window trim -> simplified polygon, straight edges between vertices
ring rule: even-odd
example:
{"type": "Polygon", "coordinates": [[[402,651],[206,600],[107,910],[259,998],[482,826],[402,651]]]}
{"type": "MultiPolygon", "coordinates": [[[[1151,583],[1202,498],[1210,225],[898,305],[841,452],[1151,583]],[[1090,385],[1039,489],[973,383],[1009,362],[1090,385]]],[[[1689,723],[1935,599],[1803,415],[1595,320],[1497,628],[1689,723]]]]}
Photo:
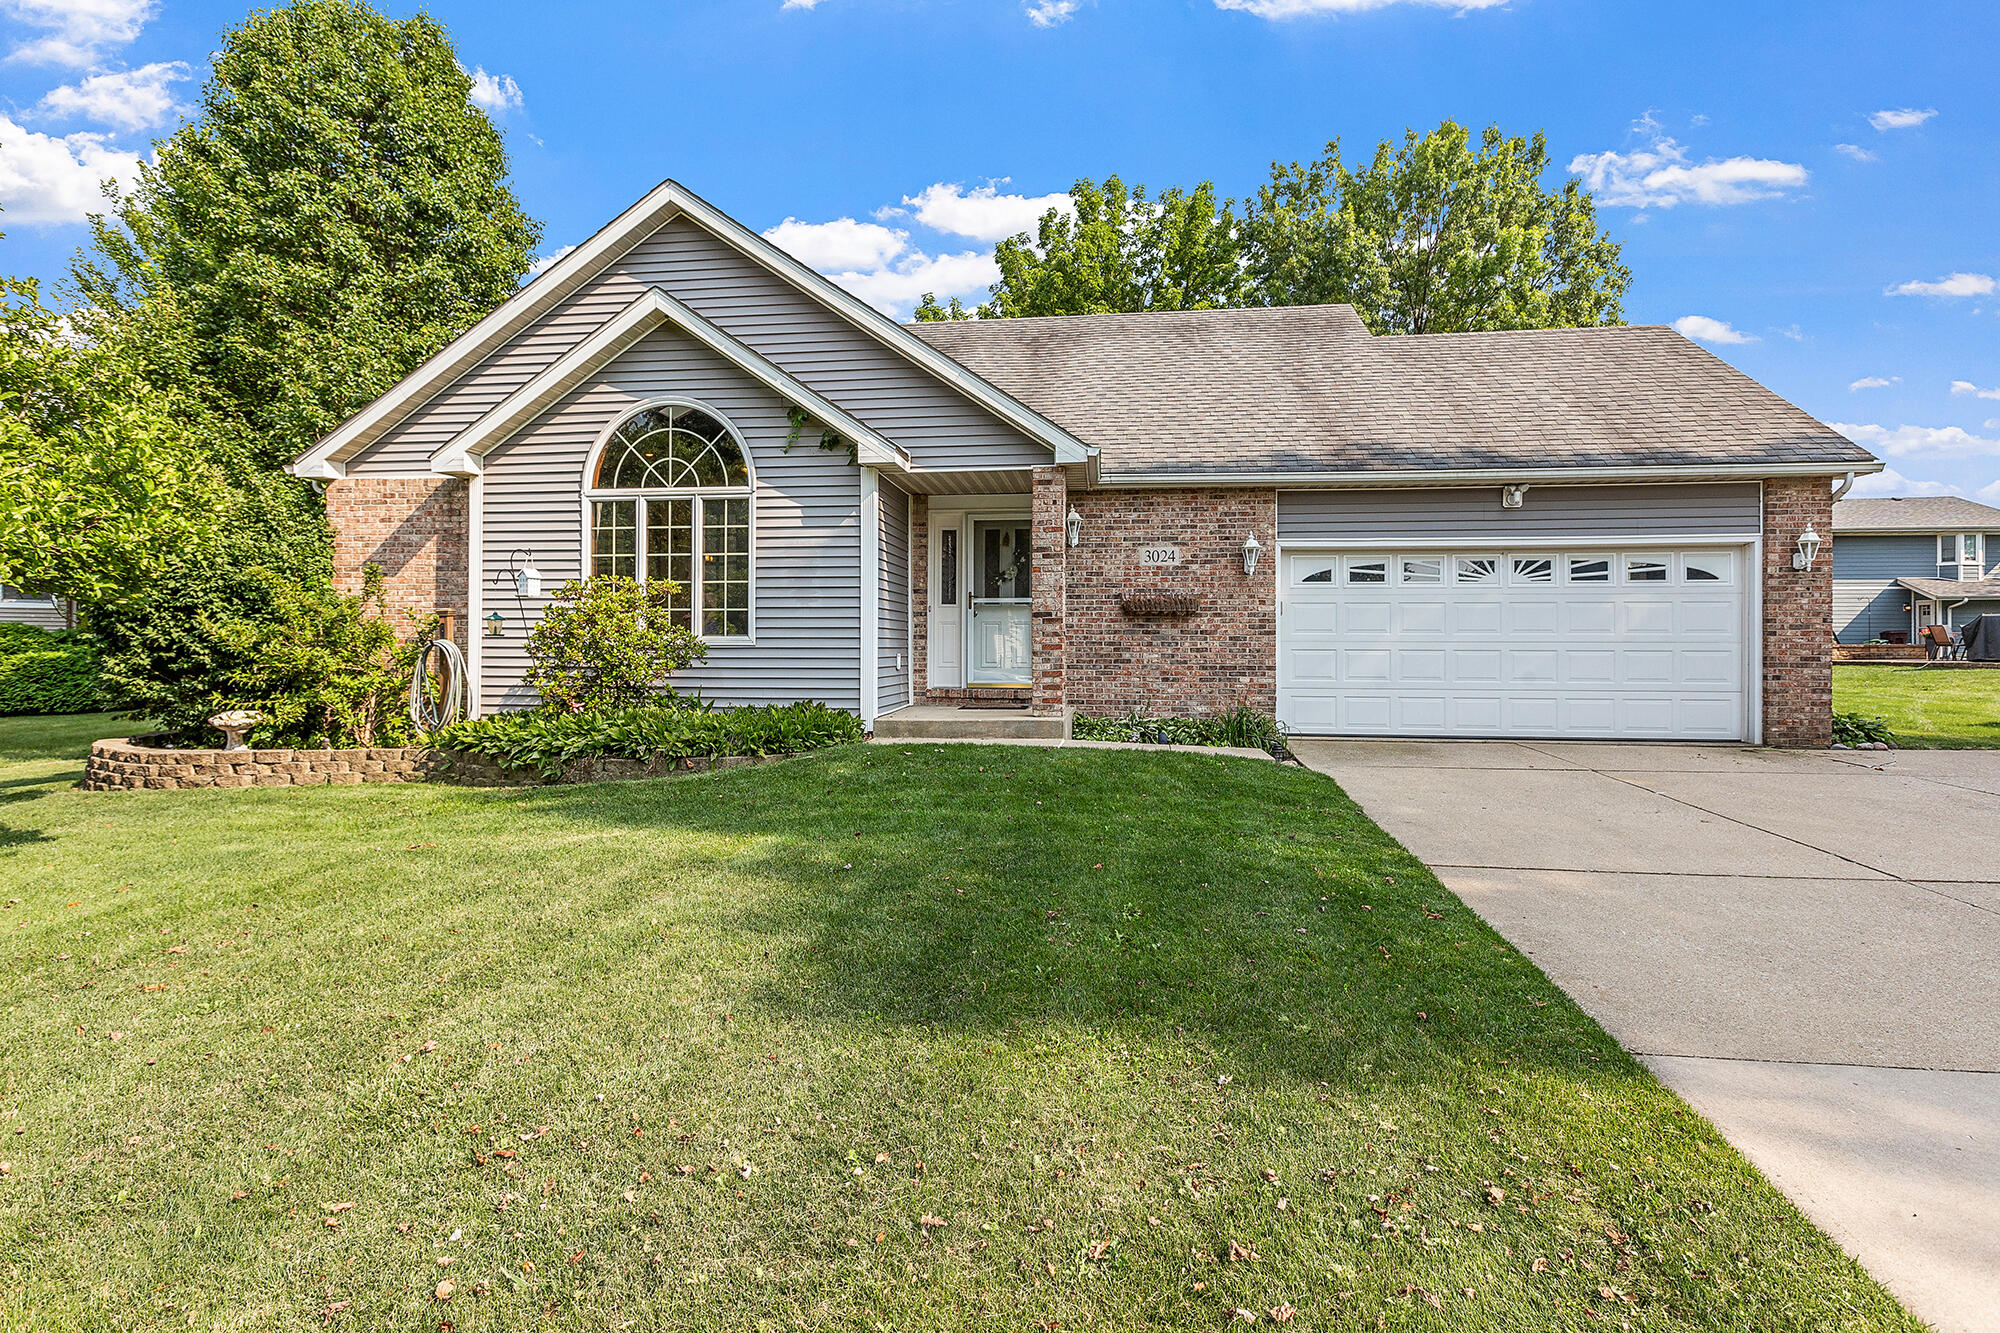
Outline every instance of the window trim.
{"type": "Polygon", "coordinates": [[[579,482],[580,568],[583,578],[590,578],[595,559],[593,513],[597,502],[620,501],[635,503],[634,571],[643,585],[647,560],[645,502],[657,499],[688,499],[692,501],[693,548],[691,585],[688,590],[691,629],[702,643],[712,646],[756,646],[758,627],[757,568],[757,465],[741,431],[727,414],[708,402],[683,394],[650,398],[627,407],[604,427],[585,456],[579,482]],[[592,485],[603,455],[620,427],[643,412],[665,407],[684,408],[704,413],[720,423],[741,454],[748,480],[744,486],[622,489],[601,489],[592,485]],[[703,561],[705,554],[705,500],[747,499],[748,503],[747,633],[740,635],[709,635],[703,632],[703,561]]]}
{"type": "Polygon", "coordinates": [[[1956,571],[1956,577],[1963,579],[1966,564],[1965,553],[1966,542],[1970,539],[1973,547],[1973,562],[1983,575],[1987,565],[1984,532],[1963,532],[1947,533],[1941,532],[1936,535],[1937,567],[1940,573],[1948,567],[1956,571]]]}

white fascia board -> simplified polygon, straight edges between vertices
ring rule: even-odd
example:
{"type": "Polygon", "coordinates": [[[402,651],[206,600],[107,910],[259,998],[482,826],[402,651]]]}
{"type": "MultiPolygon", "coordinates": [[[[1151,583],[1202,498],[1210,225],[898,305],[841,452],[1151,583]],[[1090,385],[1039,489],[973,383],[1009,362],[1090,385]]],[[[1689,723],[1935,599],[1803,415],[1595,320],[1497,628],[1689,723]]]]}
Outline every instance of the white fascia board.
{"type": "Polygon", "coordinates": [[[671,181],[662,184],[527,284],[520,291],[320,441],[290,467],[295,476],[317,475],[300,470],[323,463],[341,463],[386,431],[443,386],[463,375],[506,339],[526,327],[678,211],[678,188],[671,181]]]}
{"type": "Polygon", "coordinates": [[[1694,467],[1648,466],[1553,469],[1411,469],[1359,472],[1156,473],[1104,473],[1098,485],[1106,489],[1139,489],[1271,486],[1280,489],[1338,489],[1452,487],[1493,484],[1572,485],[1617,482],[1688,482],[1757,480],[1780,477],[1829,477],[1881,471],[1885,465],[1877,459],[1869,464],[1843,463],[1713,465],[1694,467]]]}
{"type": "Polygon", "coordinates": [[[324,459],[313,459],[309,457],[288,465],[286,470],[293,476],[303,479],[319,481],[328,481],[344,478],[346,471],[344,464],[324,459]]]}
{"type": "Polygon", "coordinates": [[[907,467],[910,459],[892,443],[657,287],[640,295],[598,329],[451,440],[431,457],[432,470],[466,477],[480,471],[482,457],[603,366],[611,362],[654,328],[670,323],[783,398],[856,443],[857,460],[864,465],[907,467]]]}
{"type": "Polygon", "coordinates": [[[1092,451],[1068,432],[929,345],[878,310],[789,255],[694,194],[682,190],[681,210],[758,264],[801,289],[846,318],[855,327],[916,364],[1031,437],[1051,448],[1057,464],[1084,464],[1092,451]]]}

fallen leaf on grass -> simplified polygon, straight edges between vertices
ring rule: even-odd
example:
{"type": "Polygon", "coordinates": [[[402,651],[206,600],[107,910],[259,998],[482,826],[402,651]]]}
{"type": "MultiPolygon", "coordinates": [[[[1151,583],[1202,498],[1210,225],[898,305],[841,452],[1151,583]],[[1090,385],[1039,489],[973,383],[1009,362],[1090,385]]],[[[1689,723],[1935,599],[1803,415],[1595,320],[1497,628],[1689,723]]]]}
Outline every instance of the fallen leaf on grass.
{"type": "Polygon", "coordinates": [[[331,1214],[339,1214],[353,1209],[356,1205],[351,1201],[344,1201],[326,1205],[326,1211],[331,1214]]]}
{"type": "Polygon", "coordinates": [[[921,1216],[919,1220],[920,1227],[928,1229],[948,1226],[946,1219],[927,1213],[921,1216]]]}
{"type": "Polygon", "coordinates": [[[1231,1240],[1228,1244],[1227,1257],[1230,1262],[1251,1261],[1261,1258],[1256,1251],[1250,1247],[1231,1240]]]}
{"type": "Polygon", "coordinates": [[[1547,1259],[1542,1257],[1537,1257],[1531,1263],[1530,1267],[1532,1272],[1539,1274],[1547,1272],[1549,1268],[1549,1264],[1547,1259]]]}
{"type": "Polygon", "coordinates": [[[1288,1303],[1282,1303],[1270,1309],[1269,1314],[1273,1322],[1279,1324],[1289,1323],[1296,1312],[1294,1308],[1288,1303]]]}
{"type": "Polygon", "coordinates": [[[441,1302],[450,1301],[456,1290],[455,1284],[449,1278],[439,1282],[435,1289],[435,1299],[441,1302]]]}
{"type": "Polygon", "coordinates": [[[1505,1190],[1497,1186],[1488,1186],[1485,1192],[1486,1201],[1491,1205],[1498,1206],[1505,1200],[1505,1190]]]}

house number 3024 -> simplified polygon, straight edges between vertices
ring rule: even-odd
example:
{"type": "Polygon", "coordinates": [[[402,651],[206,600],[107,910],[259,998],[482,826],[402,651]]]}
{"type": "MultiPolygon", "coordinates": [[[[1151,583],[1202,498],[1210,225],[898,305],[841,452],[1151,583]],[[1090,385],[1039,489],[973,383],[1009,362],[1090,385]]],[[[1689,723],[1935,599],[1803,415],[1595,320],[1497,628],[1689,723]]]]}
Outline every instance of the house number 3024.
{"type": "Polygon", "coordinates": [[[1176,546],[1148,546],[1141,548],[1140,557],[1142,566],[1149,567],[1176,566],[1181,562],[1181,550],[1176,546]]]}

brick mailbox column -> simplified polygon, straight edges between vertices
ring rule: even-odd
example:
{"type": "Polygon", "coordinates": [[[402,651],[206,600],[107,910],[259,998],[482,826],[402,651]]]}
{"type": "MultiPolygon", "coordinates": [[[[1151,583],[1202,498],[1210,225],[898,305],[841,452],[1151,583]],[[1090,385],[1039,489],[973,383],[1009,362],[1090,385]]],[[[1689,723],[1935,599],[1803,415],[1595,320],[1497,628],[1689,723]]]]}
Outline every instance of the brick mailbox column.
{"type": "Polygon", "coordinates": [[[1832,502],[1830,484],[1825,478],[1769,479],[1763,485],[1763,664],[1763,738],[1767,746],[1821,748],[1831,745],[1832,657],[1832,502]],[[1791,567],[1799,536],[1809,524],[1823,540],[1813,569],[1801,572],[1791,567]]]}
{"type": "Polygon", "coordinates": [[[1050,466],[1033,469],[1032,512],[1032,626],[1033,714],[1059,716],[1065,704],[1066,676],[1067,480],[1062,468],[1050,466]]]}

